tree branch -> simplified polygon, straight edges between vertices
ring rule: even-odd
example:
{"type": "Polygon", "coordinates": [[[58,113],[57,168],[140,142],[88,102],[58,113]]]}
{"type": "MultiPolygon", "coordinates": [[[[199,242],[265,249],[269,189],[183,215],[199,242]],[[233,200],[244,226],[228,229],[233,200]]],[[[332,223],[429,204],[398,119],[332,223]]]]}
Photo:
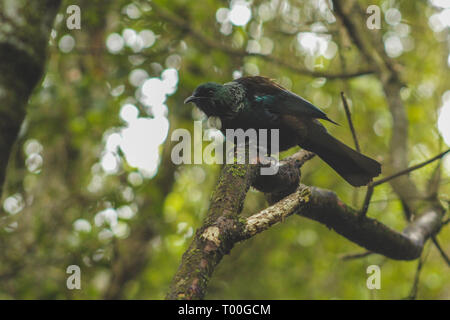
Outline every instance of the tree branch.
{"type": "Polygon", "coordinates": [[[10,152],[18,134],[25,115],[25,108],[32,91],[41,77],[45,66],[47,46],[51,28],[60,4],[61,0],[29,1],[16,1],[11,3],[11,16],[4,12],[0,18],[0,65],[0,198],[2,194],[10,152]],[[27,21],[19,26],[11,21],[27,21]]]}
{"type": "Polygon", "coordinates": [[[236,237],[245,226],[238,216],[242,209],[245,197],[258,166],[245,164],[241,165],[233,164],[224,166],[217,185],[212,197],[207,216],[203,224],[197,231],[191,244],[188,249],[183,255],[181,263],[173,279],[166,297],[168,299],[202,299],[205,294],[209,279],[217,265],[225,254],[231,250],[237,240],[236,237]]]}
{"type": "Polygon", "coordinates": [[[297,212],[297,214],[306,217],[324,224],[346,238],[372,252],[381,254],[389,258],[399,260],[410,260],[417,259],[420,255],[424,244],[431,236],[439,231],[441,227],[441,220],[445,210],[437,204],[426,209],[401,233],[395,231],[374,219],[365,217],[361,218],[357,211],[348,206],[339,199],[334,192],[313,187],[310,187],[311,191],[311,198],[308,206],[306,210],[297,212]]]}
{"type": "Polygon", "coordinates": [[[288,217],[297,212],[302,210],[304,206],[308,204],[310,196],[310,189],[302,184],[295,192],[289,195],[275,204],[251,216],[246,219],[244,229],[238,239],[243,240],[250,238],[266,230],[273,225],[284,220],[288,217]]]}
{"type": "Polygon", "coordinates": [[[440,230],[442,218],[445,212],[438,202],[426,207],[414,221],[401,233],[393,230],[374,219],[363,217],[354,209],[342,202],[334,192],[301,184],[296,188],[295,192],[289,194],[293,184],[298,184],[300,174],[298,166],[294,165],[297,161],[304,162],[313,155],[301,152],[284,161],[277,175],[262,181],[258,174],[260,165],[228,165],[224,167],[212,199],[210,209],[203,225],[198,229],[190,246],[183,256],[181,264],[173,280],[166,299],[202,299],[205,294],[209,279],[224,255],[229,253],[235,243],[252,237],[268,229],[275,224],[294,214],[309,218],[325,225],[344,237],[374,253],[378,253],[392,259],[401,260],[413,260],[419,257],[426,241],[440,230]],[[277,198],[284,197],[271,206],[245,219],[239,217],[248,188],[257,180],[256,188],[263,186],[265,193],[275,192],[277,198]],[[272,183],[281,177],[292,177],[297,174],[298,178],[287,178],[287,186],[281,189],[278,183],[272,183]]]}
{"type": "MultiPolygon", "coordinates": [[[[440,231],[445,210],[435,198],[429,201],[414,202],[410,199],[422,199],[414,183],[406,174],[414,169],[405,169],[408,164],[407,149],[408,123],[404,106],[399,93],[403,85],[399,77],[397,64],[385,54],[381,40],[375,36],[376,41],[369,38],[362,30],[365,26],[361,10],[355,1],[344,2],[335,0],[333,5],[347,32],[381,81],[393,120],[394,125],[390,144],[391,172],[398,172],[381,180],[378,184],[390,181],[395,191],[410,212],[414,212],[414,218],[402,232],[397,232],[376,220],[365,216],[343,202],[331,191],[299,184],[300,178],[299,165],[293,159],[282,162],[277,176],[258,176],[258,166],[240,165],[229,165],[225,166],[213,196],[208,214],[203,225],[198,230],[189,248],[183,256],[181,264],[173,280],[167,295],[167,299],[200,299],[204,297],[209,279],[218,263],[233,247],[235,243],[252,237],[268,229],[273,225],[294,214],[314,220],[325,225],[334,231],[371,252],[381,254],[389,258],[399,260],[411,260],[420,258],[425,242],[440,231]],[[267,194],[271,206],[245,219],[239,217],[246,193],[250,185],[267,194]]],[[[217,49],[228,54],[242,57],[254,55],[273,63],[291,68],[300,73],[315,76],[320,76],[302,68],[294,68],[288,63],[275,57],[248,53],[242,50],[232,48],[205,36],[179,17],[156,6],[153,11],[175,26],[185,30],[195,39],[210,49],[217,49]]],[[[374,185],[371,185],[365,203],[367,208],[374,185]]],[[[322,76],[329,78],[334,75],[324,74],[322,76]]],[[[427,163],[414,167],[419,168],[427,163]]]]}

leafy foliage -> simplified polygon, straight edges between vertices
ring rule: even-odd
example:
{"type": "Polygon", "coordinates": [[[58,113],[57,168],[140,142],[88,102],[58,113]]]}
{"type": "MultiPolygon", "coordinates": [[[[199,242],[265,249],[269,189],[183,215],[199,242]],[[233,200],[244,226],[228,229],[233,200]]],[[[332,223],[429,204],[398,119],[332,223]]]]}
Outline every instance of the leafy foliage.
{"type": "MultiPolygon", "coordinates": [[[[203,119],[199,111],[182,103],[198,84],[207,81],[226,82],[241,75],[266,75],[317,105],[342,126],[324,123],[332,134],[348,144],[353,145],[340,98],[341,90],[350,98],[352,115],[363,152],[387,165],[389,139],[392,125],[389,111],[378,79],[370,74],[344,79],[325,76],[370,69],[345,35],[324,1],[258,0],[251,2],[209,0],[97,1],[78,0],[64,3],[54,25],[45,76],[29,103],[25,122],[10,161],[0,226],[0,298],[72,298],[81,299],[116,298],[159,299],[163,297],[195,230],[201,223],[208,208],[209,198],[220,169],[219,165],[173,165],[170,156],[171,148],[170,133],[177,128],[193,129],[193,120],[203,119]],[[82,30],[67,30],[65,9],[70,3],[81,7],[82,30]],[[67,290],[66,267],[79,264],[82,272],[82,290],[67,290]],[[243,12],[233,11],[238,4],[243,12]]],[[[293,217],[285,222],[238,246],[223,260],[213,277],[206,298],[213,299],[395,299],[408,297],[418,263],[393,261],[378,255],[347,261],[341,260],[340,255],[362,251],[358,247],[321,225],[303,218],[293,217]],[[381,290],[370,291],[366,286],[366,268],[373,264],[381,265],[381,290]]],[[[382,28],[377,35],[383,37],[387,52],[401,64],[404,84],[401,94],[408,111],[411,166],[427,159],[447,148],[436,125],[444,94],[449,99],[448,26],[439,31],[433,30],[432,16],[444,10],[426,1],[370,1],[382,8],[382,28]],[[393,22],[388,17],[389,8],[399,9],[401,21],[393,22]],[[388,46],[401,46],[400,54],[388,46]]],[[[450,273],[435,247],[427,243],[418,297],[428,299],[450,299],[450,273]]],[[[365,191],[351,188],[320,160],[314,159],[302,168],[302,183],[333,189],[341,199],[358,207],[362,202],[365,191]]],[[[399,231],[406,225],[402,207],[389,185],[385,184],[375,190],[369,215],[399,231]]],[[[439,195],[444,205],[450,196],[450,163],[448,158],[442,164],[439,195]]],[[[267,205],[263,195],[252,190],[247,196],[243,215],[254,213],[267,205]]],[[[414,181],[424,190],[435,169],[435,163],[411,174],[414,181]]],[[[440,233],[439,240],[445,251],[450,252],[448,228],[440,233]]],[[[367,29],[367,38],[376,35],[367,29]]],[[[370,4],[361,0],[363,9],[370,4]]],[[[294,148],[281,155],[293,154],[294,148]]]]}

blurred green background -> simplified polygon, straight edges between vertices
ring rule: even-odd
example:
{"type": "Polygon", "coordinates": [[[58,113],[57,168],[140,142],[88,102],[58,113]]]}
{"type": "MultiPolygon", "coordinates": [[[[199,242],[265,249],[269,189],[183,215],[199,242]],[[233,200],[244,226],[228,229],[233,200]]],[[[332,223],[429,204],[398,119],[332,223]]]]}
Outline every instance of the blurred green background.
{"type": "MultiPolygon", "coordinates": [[[[196,228],[201,225],[220,169],[219,165],[172,165],[170,132],[178,128],[193,129],[193,120],[201,120],[205,117],[191,105],[182,104],[198,84],[208,81],[223,83],[244,75],[265,75],[313,102],[342,126],[326,125],[333,135],[353,146],[339,92],[344,91],[349,100],[362,151],[382,162],[387,160],[392,120],[379,81],[373,74],[346,79],[317,77],[314,72],[336,73],[368,69],[349,39],[340,32],[336,20],[325,1],[268,0],[238,1],[203,0],[131,1],[64,1],[56,20],[49,44],[49,56],[45,74],[29,102],[26,119],[11,158],[2,205],[4,210],[0,232],[0,299],[162,299],[196,228]],[[68,30],[66,8],[74,3],[81,8],[81,30],[68,30]],[[81,290],[68,290],[66,269],[70,264],[81,267],[81,290]]],[[[293,217],[250,240],[236,246],[218,267],[210,283],[206,299],[400,299],[409,296],[413,284],[418,262],[395,261],[376,255],[349,261],[342,260],[342,255],[363,252],[361,248],[315,222],[299,217],[293,217]],[[381,266],[381,290],[368,290],[366,268],[373,264],[381,266]]],[[[402,73],[406,81],[401,93],[410,121],[410,165],[417,164],[444,150],[450,143],[450,33],[450,2],[445,0],[421,1],[387,1],[359,1],[363,9],[374,3],[381,8],[381,34],[388,55],[403,65],[402,73]]],[[[450,299],[450,272],[434,246],[426,244],[417,297],[423,299],[450,299]]],[[[303,183],[333,190],[347,203],[360,207],[365,189],[355,191],[319,159],[313,159],[302,168],[303,183]]],[[[399,231],[406,226],[401,204],[387,183],[375,189],[369,215],[399,231]]],[[[450,194],[450,157],[443,161],[439,197],[447,207],[450,194]]],[[[252,190],[248,193],[243,214],[248,215],[268,206],[262,194],[252,190]]],[[[423,191],[435,167],[435,163],[412,173],[412,178],[423,191]]],[[[447,226],[438,236],[444,250],[450,253],[450,234],[447,226]]],[[[216,133],[204,123],[205,131],[216,133]]]]}

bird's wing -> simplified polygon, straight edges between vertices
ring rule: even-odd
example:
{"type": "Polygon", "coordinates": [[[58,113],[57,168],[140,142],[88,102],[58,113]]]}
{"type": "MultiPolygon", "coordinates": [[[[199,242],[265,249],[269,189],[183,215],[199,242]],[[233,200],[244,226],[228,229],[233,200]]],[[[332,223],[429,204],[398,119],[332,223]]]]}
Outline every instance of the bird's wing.
{"type": "Polygon", "coordinates": [[[243,77],[234,81],[243,85],[247,90],[247,96],[254,100],[252,102],[265,107],[271,112],[279,114],[286,114],[301,117],[307,117],[323,119],[333,122],[333,121],[329,119],[325,113],[308,101],[299,96],[294,93],[289,91],[268,78],[259,76],[253,77],[243,77]]]}

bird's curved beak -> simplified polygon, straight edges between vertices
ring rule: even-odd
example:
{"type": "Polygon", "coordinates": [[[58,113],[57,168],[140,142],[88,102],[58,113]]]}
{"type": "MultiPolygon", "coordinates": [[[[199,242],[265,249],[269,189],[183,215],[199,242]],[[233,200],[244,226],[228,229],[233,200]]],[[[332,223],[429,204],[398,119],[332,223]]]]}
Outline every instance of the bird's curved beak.
{"type": "Polygon", "coordinates": [[[185,104],[192,102],[196,102],[194,101],[198,98],[194,96],[190,96],[184,100],[184,104],[185,104]]]}

